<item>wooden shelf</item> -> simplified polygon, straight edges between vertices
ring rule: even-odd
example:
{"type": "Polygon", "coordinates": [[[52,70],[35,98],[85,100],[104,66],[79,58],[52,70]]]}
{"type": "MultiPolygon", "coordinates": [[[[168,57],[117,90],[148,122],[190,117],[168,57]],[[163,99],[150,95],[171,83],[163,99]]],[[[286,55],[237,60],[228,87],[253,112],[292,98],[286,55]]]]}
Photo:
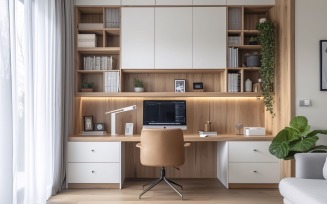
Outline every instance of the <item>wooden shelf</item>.
{"type": "Polygon", "coordinates": [[[220,73],[225,71],[225,69],[121,69],[122,73],[144,73],[167,74],[174,74],[183,73],[196,74],[201,73],[199,74],[208,73],[220,73]]]}
{"type": "Polygon", "coordinates": [[[120,70],[77,70],[78,73],[85,74],[99,73],[110,72],[117,72],[120,70]]]}
{"type": "Polygon", "coordinates": [[[259,31],[257,30],[245,30],[243,31],[245,35],[258,35],[259,33],[259,31]]]}
{"type": "Polygon", "coordinates": [[[235,46],[230,46],[228,47],[232,47],[239,48],[241,50],[259,50],[261,49],[261,45],[233,45],[235,46]]]}
{"type": "Polygon", "coordinates": [[[103,92],[79,92],[75,94],[78,97],[260,97],[260,93],[258,92],[187,92],[183,93],[175,92],[140,92],[142,93],[128,92],[109,93],[103,92]]]}
{"type": "Polygon", "coordinates": [[[83,54],[119,54],[120,52],[120,47],[96,47],[94,48],[77,48],[77,51],[83,54]]]}

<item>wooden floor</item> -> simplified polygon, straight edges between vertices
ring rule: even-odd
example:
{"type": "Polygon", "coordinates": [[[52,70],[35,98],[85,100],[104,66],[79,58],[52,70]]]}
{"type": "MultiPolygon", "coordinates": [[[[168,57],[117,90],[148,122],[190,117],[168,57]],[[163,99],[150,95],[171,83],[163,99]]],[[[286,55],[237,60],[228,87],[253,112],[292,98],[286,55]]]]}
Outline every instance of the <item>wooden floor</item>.
{"type": "Polygon", "coordinates": [[[183,185],[184,190],[181,191],[184,197],[184,201],[180,199],[179,195],[174,192],[164,181],[142,196],[141,200],[137,199],[142,190],[142,185],[150,180],[126,180],[122,190],[116,189],[72,189],[66,190],[57,195],[52,197],[48,200],[47,204],[117,204],[115,203],[124,204],[141,203],[174,204],[186,203],[199,204],[234,204],[238,203],[243,204],[282,204],[282,198],[279,193],[278,189],[231,189],[227,190],[217,179],[174,179],[174,181],[183,185]]]}

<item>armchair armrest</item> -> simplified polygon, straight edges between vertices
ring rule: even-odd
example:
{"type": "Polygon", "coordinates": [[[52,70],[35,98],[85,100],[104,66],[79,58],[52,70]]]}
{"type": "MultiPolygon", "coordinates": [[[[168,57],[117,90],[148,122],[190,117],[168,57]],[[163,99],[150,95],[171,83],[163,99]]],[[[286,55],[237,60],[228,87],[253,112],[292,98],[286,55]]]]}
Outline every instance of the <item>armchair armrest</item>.
{"type": "Polygon", "coordinates": [[[324,179],[322,171],[325,161],[326,161],[327,153],[298,153],[294,155],[295,159],[295,177],[299,178],[316,179],[324,179]]]}
{"type": "Polygon", "coordinates": [[[141,143],[137,143],[136,146],[136,147],[141,148],[141,143]]]}

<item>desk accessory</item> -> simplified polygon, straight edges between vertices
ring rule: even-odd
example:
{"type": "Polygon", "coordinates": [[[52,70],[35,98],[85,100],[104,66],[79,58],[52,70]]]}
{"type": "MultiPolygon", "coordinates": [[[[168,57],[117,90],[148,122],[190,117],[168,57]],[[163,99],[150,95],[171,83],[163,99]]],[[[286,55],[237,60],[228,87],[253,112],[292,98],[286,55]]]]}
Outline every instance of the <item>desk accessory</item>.
{"type": "Polygon", "coordinates": [[[93,116],[84,116],[84,131],[93,131],[93,116]]]}
{"type": "Polygon", "coordinates": [[[111,135],[117,135],[116,130],[116,114],[129,111],[134,110],[136,110],[136,105],[132,105],[132,106],[125,107],[120,109],[118,109],[104,113],[107,114],[111,114],[111,135]]]}
{"type": "Polygon", "coordinates": [[[105,124],[103,123],[94,123],[94,131],[104,131],[105,129],[105,124]]]}
{"type": "Polygon", "coordinates": [[[238,122],[238,123],[235,124],[235,127],[238,131],[238,133],[236,134],[241,135],[241,129],[245,126],[243,124],[238,122]]]}
{"type": "Polygon", "coordinates": [[[106,135],[107,134],[106,131],[82,131],[80,135],[87,136],[91,136],[106,135]]]}
{"type": "Polygon", "coordinates": [[[205,125],[204,131],[208,131],[206,132],[211,131],[211,123],[213,122],[209,121],[207,121],[206,120],[205,125]]]}
{"type": "Polygon", "coordinates": [[[265,128],[263,127],[244,127],[244,134],[247,136],[252,136],[265,135],[266,133],[265,128]]]}
{"type": "Polygon", "coordinates": [[[133,123],[126,123],[125,126],[125,135],[133,135],[133,123]]]}
{"type": "Polygon", "coordinates": [[[203,92],[203,88],[204,90],[203,86],[203,82],[194,82],[193,85],[193,91],[196,91],[203,92]]]}
{"type": "Polygon", "coordinates": [[[211,135],[215,135],[219,134],[215,131],[199,131],[199,134],[202,135],[207,135],[207,136],[211,135]]]}

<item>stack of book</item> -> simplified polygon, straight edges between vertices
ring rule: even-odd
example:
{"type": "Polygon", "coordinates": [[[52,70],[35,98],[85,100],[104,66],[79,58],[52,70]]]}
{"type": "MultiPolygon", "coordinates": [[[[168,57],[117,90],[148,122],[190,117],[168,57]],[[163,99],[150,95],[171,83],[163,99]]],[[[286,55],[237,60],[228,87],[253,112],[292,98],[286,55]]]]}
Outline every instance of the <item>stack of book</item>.
{"type": "Polygon", "coordinates": [[[238,48],[233,47],[229,47],[231,48],[228,48],[228,60],[227,64],[229,68],[235,68],[239,67],[238,58],[239,58],[238,53],[238,48]]]}
{"type": "Polygon", "coordinates": [[[119,92],[119,85],[120,83],[119,72],[115,71],[111,71],[113,72],[104,72],[104,92],[119,92]]]}
{"type": "Polygon", "coordinates": [[[94,34],[78,34],[77,45],[77,47],[96,47],[96,40],[97,42],[96,35],[94,34]]]}
{"type": "Polygon", "coordinates": [[[114,60],[113,56],[86,56],[88,57],[84,57],[84,70],[112,70],[113,68],[113,60],[114,60]]]}
{"type": "Polygon", "coordinates": [[[82,131],[80,135],[88,136],[97,135],[106,135],[107,134],[106,131],[82,131]]]}
{"type": "Polygon", "coordinates": [[[242,28],[242,9],[240,8],[228,8],[228,29],[231,30],[241,30],[242,28]]]}
{"type": "Polygon", "coordinates": [[[120,26],[120,12],[119,8],[107,8],[105,11],[105,27],[108,28],[119,28],[120,26]]]}
{"type": "Polygon", "coordinates": [[[240,92],[240,73],[228,73],[228,87],[227,85],[228,90],[226,91],[231,92],[240,92]]]}
{"type": "Polygon", "coordinates": [[[241,44],[241,37],[239,36],[228,36],[228,45],[231,46],[237,46],[241,44]]]}
{"type": "Polygon", "coordinates": [[[215,135],[219,134],[215,131],[199,131],[199,135],[207,135],[208,136],[215,135]]]}

